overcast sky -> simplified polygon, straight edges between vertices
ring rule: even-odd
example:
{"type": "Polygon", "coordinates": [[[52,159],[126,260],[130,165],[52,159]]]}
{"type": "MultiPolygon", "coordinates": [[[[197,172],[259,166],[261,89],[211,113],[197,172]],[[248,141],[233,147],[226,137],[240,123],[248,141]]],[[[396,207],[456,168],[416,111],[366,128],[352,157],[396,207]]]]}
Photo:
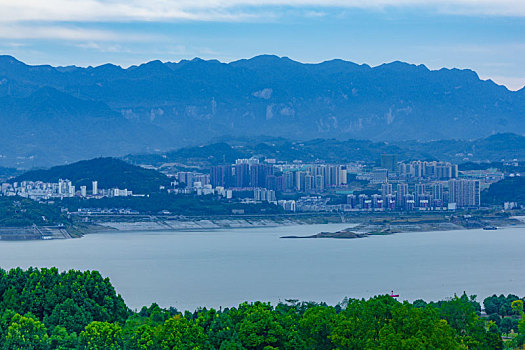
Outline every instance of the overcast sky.
{"type": "Polygon", "coordinates": [[[0,53],[11,55],[29,64],[76,65],[83,66],[111,63],[127,66],[152,60],[175,61],[196,57],[229,61],[261,54],[274,54],[305,62],[318,62],[335,58],[374,65],[397,60],[426,65],[433,70],[443,67],[472,68],[484,79],[491,79],[514,90],[525,86],[525,0],[213,0],[0,0],[0,53]]]}

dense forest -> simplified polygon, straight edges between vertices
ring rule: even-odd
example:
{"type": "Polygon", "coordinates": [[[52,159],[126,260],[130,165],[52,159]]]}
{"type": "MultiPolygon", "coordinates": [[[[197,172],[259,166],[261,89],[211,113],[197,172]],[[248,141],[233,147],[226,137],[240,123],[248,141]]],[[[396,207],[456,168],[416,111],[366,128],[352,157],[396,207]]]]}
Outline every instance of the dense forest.
{"type": "Polygon", "coordinates": [[[456,296],[448,300],[428,303],[418,300],[413,303],[399,301],[387,295],[374,297],[367,300],[347,299],[335,306],[310,302],[288,300],[275,306],[263,302],[244,303],[235,308],[217,310],[202,308],[195,311],[182,313],[174,308],[164,309],[155,304],[137,311],[130,310],[108,280],[95,271],[75,271],[59,272],[56,268],[23,270],[18,268],[8,271],[0,270],[0,346],[2,350],[21,349],[49,350],[54,349],[91,349],[96,350],[137,349],[216,349],[220,350],[233,349],[271,350],[278,349],[497,349],[522,347],[525,340],[525,321],[523,311],[523,300],[515,296],[493,296],[484,300],[484,309],[492,314],[488,317],[480,317],[481,306],[474,297],[456,296]],[[503,342],[502,333],[510,335],[503,342]]]}

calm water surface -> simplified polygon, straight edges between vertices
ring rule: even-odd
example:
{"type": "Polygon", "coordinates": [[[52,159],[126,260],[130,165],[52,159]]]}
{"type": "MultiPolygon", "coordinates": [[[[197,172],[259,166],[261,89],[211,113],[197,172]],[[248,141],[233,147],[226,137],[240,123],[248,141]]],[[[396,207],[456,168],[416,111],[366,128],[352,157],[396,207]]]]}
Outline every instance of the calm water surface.
{"type": "Polygon", "coordinates": [[[112,232],[89,235],[81,239],[54,241],[0,242],[0,267],[6,269],[18,266],[57,267],[61,269],[95,269],[108,276],[131,308],[139,308],[155,301],[161,305],[193,310],[200,306],[234,306],[245,300],[277,301],[292,298],[337,303],[345,297],[367,297],[394,291],[409,300],[420,298],[431,300],[445,298],[464,291],[483,297],[496,293],[512,293],[525,296],[525,280],[522,275],[525,264],[525,228],[512,227],[495,231],[473,230],[438,232],[407,233],[350,240],[322,239],[278,239],[283,235],[305,235],[345,228],[350,224],[331,224],[265,228],[218,230],[203,232],[112,232]]]}

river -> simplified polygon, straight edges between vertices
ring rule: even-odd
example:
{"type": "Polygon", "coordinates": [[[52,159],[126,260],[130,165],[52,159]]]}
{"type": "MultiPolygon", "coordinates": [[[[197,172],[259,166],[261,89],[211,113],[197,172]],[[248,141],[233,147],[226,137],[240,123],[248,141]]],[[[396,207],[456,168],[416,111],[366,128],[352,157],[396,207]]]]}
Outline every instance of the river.
{"type": "Polygon", "coordinates": [[[393,291],[403,299],[412,300],[420,298],[428,301],[446,298],[464,292],[479,295],[478,300],[494,293],[512,293],[525,297],[525,280],[522,275],[525,264],[525,227],[512,227],[493,231],[477,230],[407,233],[347,240],[327,239],[279,239],[284,235],[306,235],[346,228],[350,224],[329,224],[219,230],[196,232],[112,232],[91,234],[79,239],[44,241],[0,242],[0,267],[4,269],[15,267],[57,267],[62,270],[73,269],[94,269],[109,277],[117,290],[132,309],[156,302],[162,306],[173,306],[181,310],[193,310],[199,306],[216,307],[235,306],[246,300],[278,301],[291,298],[307,301],[325,301],[334,305],[346,297],[368,297],[393,291]]]}

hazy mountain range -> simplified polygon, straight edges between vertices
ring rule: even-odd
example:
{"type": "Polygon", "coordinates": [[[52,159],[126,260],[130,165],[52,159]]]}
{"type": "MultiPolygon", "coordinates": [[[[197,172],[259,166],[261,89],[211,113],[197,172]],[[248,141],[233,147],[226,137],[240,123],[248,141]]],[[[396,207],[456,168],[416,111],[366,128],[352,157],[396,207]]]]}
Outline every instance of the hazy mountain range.
{"type": "Polygon", "coordinates": [[[111,64],[86,68],[74,67],[29,66],[10,56],[0,56],[0,165],[28,167],[57,164],[99,156],[110,156],[166,150],[202,143],[225,135],[244,136],[269,135],[298,140],[319,138],[366,139],[377,141],[460,139],[479,138],[502,132],[525,133],[525,87],[515,93],[490,81],[483,81],[471,70],[445,69],[431,71],[424,66],[395,62],[375,67],[339,60],[334,60],[316,64],[305,64],[274,56],[259,56],[226,64],[215,60],[207,61],[196,59],[177,63],[154,61],[125,69],[111,64]]]}

